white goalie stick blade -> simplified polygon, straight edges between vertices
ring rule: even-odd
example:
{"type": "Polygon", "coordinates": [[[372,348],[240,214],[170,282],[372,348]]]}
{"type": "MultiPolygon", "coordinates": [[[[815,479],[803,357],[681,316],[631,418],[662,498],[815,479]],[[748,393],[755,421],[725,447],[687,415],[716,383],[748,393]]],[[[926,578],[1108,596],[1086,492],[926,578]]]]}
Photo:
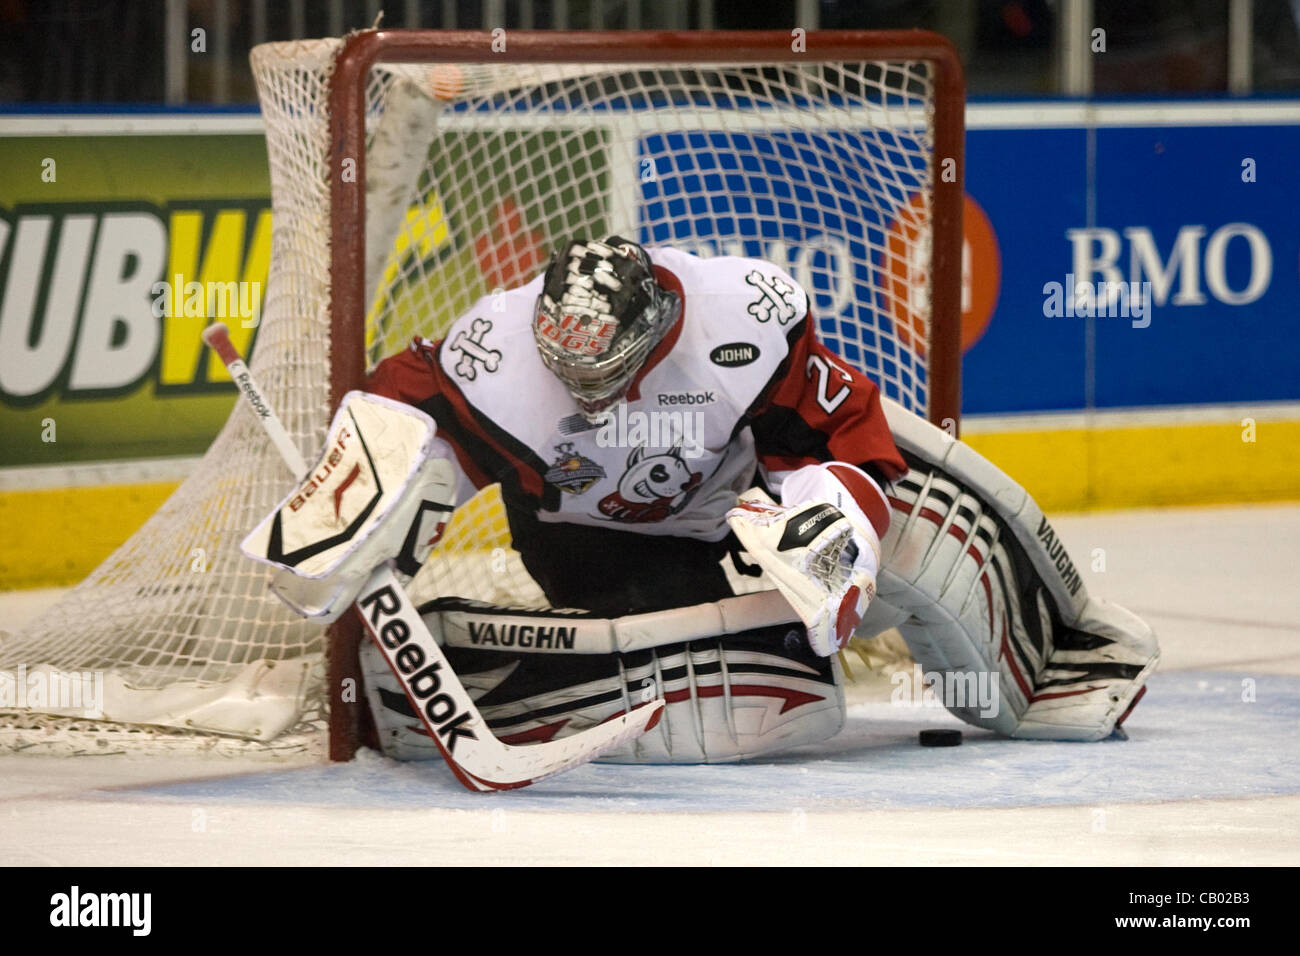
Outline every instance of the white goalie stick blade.
{"type": "Polygon", "coordinates": [[[528,745],[506,745],[495,737],[390,568],[376,568],[355,603],[366,628],[384,656],[412,706],[458,779],[469,789],[479,791],[516,789],[589,761],[656,726],[666,703],[661,697],[576,735],[548,742],[528,745]]]}

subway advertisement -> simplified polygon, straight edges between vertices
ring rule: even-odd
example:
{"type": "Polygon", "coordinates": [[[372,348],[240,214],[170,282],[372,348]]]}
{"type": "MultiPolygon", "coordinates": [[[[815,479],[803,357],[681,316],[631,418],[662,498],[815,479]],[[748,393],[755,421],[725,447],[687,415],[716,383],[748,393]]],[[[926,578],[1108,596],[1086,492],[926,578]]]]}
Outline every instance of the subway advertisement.
{"type": "Polygon", "coordinates": [[[223,316],[240,348],[252,347],[270,264],[271,221],[265,141],[259,135],[226,135],[6,137],[0,140],[0,167],[7,173],[0,185],[0,465],[22,465],[202,454],[230,412],[233,394],[228,373],[199,339],[209,315],[223,316]]]}
{"type": "MultiPolygon", "coordinates": [[[[1300,107],[1278,102],[1258,123],[1225,125],[1208,105],[1204,123],[1021,128],[972,123],[967,138],[963,315],[965,416],[1300,401],[1300,188],[1293,161],[1300,152],[1300,107]]],[[[93,133],[0,137],[0,383],[0,466],[51,464],[199,454],[229,413],[235,395],[226,372],[198,336],[211,315],[223,316],[241,350],[253,348],[272,253],[266,148],[250,116],[241,131],[132,135],[93,133]]]]}

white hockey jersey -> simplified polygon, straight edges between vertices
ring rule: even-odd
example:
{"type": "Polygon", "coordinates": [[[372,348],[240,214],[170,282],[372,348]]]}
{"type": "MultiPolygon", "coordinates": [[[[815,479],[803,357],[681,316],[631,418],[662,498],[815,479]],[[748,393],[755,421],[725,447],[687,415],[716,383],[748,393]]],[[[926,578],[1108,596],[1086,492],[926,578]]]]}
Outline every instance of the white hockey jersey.
{"type": "Polygon", "coordinates": [[[482,298],[437,342],[418,338],[407,351],[380,363],[367,386],[373,391],[420,406],[437,421],[440,436],[452,446],[467,483],[479,487],[499,481],[507,505],[532,511],[542,522],[562,522],[717,541],[729,533],[725,513],[760,474],[774,495],[788,471],[818,461],[839,460],[864,467],[890,481],[905,471],[894,444],[874,384],[817,342],[806,293],[789,275],[768,262],[736,257],[701,258],[670,248],[650,248],[658,282],[682,295],[682,316],[651,355],[627,394],[599,425],[588,422],[563,384],[541,363],[531,325],[542,276],[517,289],[482,298]]]}

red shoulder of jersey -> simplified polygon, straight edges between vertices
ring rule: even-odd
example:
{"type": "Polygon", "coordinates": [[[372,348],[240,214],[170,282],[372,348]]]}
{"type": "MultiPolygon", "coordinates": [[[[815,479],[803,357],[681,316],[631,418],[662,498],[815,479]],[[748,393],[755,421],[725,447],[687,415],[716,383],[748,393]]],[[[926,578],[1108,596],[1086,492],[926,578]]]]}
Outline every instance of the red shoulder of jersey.
{"type": "Polygon", "coordinates": [[[749,413],[760,464],[771,471],[785,471],[820,462],[841,461],[874,471],[890,482],[902,476],[908,470],[892,438],[876,384],[823,345],[816,337],[814,320],[810,311],[801,328],[792,333],[789,354],[749,413]]]}

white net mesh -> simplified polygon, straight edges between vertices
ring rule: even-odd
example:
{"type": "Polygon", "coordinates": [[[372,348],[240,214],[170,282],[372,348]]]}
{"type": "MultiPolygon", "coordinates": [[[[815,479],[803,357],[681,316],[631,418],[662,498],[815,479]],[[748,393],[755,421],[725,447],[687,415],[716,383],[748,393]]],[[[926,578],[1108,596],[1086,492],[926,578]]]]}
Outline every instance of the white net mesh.
{"type": "MultiPolygon", "coordinates": [[[[371,71],[367,87],[366,368],[419,335],[435,338],[479,296],[526,282],[542,269],[551,249],[569,238],[620,233],[648,245],[671,244],[700,253],[756,255],[788,268],[810,292],[823,340],[903,404],[925,413],[934,119],[931,67],[926,61],[797,65],[636,65],[510,64],[379,67],[371,71]]],[[[130,724],[139,737],[175,741],[182,730],[283,750],[322,726],[323,630],[297,620],[266,592],[264,569],[239,555],[238,542],[286,491],[287,474],[250,413],[240,404],[197,470],[146,525],[46,616],[0,645],[0,672],[101,672],[104,722],[130,724]]],[[[339,40],[262,45],[252,55],[268,137],[274,222],[271,276],[250,365],[307,457],[317,453],[329,418],[329,295],[328,85],[339,40]]],[[[543,605],[544,597],[517,560],[494,488],[460,507],[443,541],[416,581],[416,598],[449,593],[504,603],[543,605]]],[[[41,748],[88,724],[32,716],[86,717],[82,710],[32,703],[17,714],[0,715],[0,743],[41,748]]]]}

